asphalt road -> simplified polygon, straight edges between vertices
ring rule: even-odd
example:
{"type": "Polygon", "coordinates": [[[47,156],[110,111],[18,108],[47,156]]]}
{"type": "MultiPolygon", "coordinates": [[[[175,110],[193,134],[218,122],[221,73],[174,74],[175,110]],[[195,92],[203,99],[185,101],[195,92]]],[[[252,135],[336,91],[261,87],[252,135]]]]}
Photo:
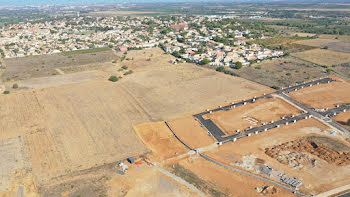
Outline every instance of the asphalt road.
{"type": "Polygon", "coordinates": [[[236,140],[245,137],[262,132],[285,125],[291,124],[303,119],[314,117],[316,117],[325,121],[334,127],[344,132],[350,132],[349,130],[337,123],[332,121],[328,116],[333,116],[345,110],[350,110],[350,106],[344,105],[325,111],[320,113],[293,99],[286,94],[287,93],[320,84],[330,83],[335,80],[328,78],[324,78],[317,80],[308,82],[289,87],[275,92],[246,100],[242,100],[241,102],[233,103],[229,105],[219,107],[215,109],[210,110],[197,114],[192,115],[201,123],[202,127],[207,129],[208,133],[216,139],[219,143],[223,143],[236,140]],[[255,103],[258,99],[269,98],[273,95],[271,94],[277,94],[296,105],[303,109],[305,113],[298,116],[285,118],[278,121],[269,123],[258,127],[251,128],[229,136],[225,136],[225,134],[212,120],[203,118],[203,115],[216,112],[218,111],[227,110],[251,103],[255,103]]]}

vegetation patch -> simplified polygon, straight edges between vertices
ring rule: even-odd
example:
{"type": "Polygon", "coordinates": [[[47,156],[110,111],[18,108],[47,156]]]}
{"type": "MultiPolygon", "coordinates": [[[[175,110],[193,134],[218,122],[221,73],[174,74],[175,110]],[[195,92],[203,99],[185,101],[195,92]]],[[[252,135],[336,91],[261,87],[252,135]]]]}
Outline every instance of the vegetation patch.
{"type": "Polygon", "coordinates": [[[112,49],[109,48],[107,47],[104,48],[99,48],[85,49],[81,50],[71,51],[62,52],[63,55],[66,56],[71,56],[75,55],[84,54],[95,53],[107,51],[112,49]]]}
{"type": "Polygon", "coordinates": [[[173,164],[175,165],[170,165],[171,171],[174,174],[180,177],[202,191],[215,197],[224,197],[228,196],[227,194],[216,189],[215,190],[214,184],[206,182],[191,171],[178,164],[173,164]]]}

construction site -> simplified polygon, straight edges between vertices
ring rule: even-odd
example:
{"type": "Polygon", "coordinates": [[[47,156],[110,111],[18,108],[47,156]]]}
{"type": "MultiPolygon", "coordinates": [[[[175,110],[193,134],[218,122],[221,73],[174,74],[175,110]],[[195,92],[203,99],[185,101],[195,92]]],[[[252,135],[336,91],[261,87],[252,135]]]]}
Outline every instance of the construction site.
{"type": "MultiPolygon", "coordinates": [[[[350,189],[350,139],[348,122],[350,109],[349,81],[336,76],[331,76],[313,80],[276,90],[238,77],[231,76],[189,63],[172,64],[173,57],[157,49],[128,51],[125,61],[111,61],[100,67],[79,65],[79,68],[60,68],[60,75],[24,79],[17,82],[20,87],[9,94],[0,95],[0,128],[0,155],[4,163],[0,167],[0,196],[134,196],[139,195],[186,196],[285,196],[338,195],[350,189]],[[119,80],[114,83],[107,80],[110,75],[118,76],[119,80]]],[[[10,87],[9,82],[0,87],[10,87]]]]}
{"type": "MultiPolygon", "coordinates": [[[[226,169],[236,181],[240,180],[239,176],[247,177],[247,182],[241,183],[240,187],[247,187],[244,191],[251,191],[253,196],[259,194],[271,196],[278,195],[296,195],[307,196],[312,195],[327,196],[331,195],[336,196],[350,189],[350,183],[347,176],[350,172],[350,132],[346,124],[350,107],[350,95],[344,92],[350,88],[349,81],[336,76],[332,76],[289,86],[275,92],[265,93],[232,101],[208,108],[201,112],[177,117],[157,124],[163,128],[153,132],[163,132],[169,128],[167,142],[172,145],[165,151],[169,158],[173,151],[173,159],[167,159],[168,162],[173,162],[186,168],[200,177],[213,181],[214,186],[229,195],[237,194],[237,189],[232,192],[232,185],[229,186],[209,175],[211,170],[197,170],[205,163],[211,163],[217,167],[226,169]],[[191,152],[186,153],[182,150],[175,148],[176,140],[191,152]],[[258,186],[260,182],[264,182],[264,186],[258,186]]],[[[144,143],[151,147],[159,145],[144,137],[140,136],[144,143]]],[[[155,154],[164,154],[162,148],[156,149],[155,154]]],[[[152,127],[150,122],[147,127],[152,127]]],[[[217,176],[226,176],[222,174],[217,176]]]]}

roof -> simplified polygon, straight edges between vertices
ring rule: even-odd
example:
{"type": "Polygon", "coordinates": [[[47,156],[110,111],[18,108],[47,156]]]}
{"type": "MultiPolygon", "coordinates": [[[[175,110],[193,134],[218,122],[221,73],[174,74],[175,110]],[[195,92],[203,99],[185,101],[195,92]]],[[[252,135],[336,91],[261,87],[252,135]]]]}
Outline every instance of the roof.
{"type": "Polygon", "coordinates": [[[187,25],[183,24],[177,24],[173,25],[168,26],[170,27],[185,27],[187,25]]]}

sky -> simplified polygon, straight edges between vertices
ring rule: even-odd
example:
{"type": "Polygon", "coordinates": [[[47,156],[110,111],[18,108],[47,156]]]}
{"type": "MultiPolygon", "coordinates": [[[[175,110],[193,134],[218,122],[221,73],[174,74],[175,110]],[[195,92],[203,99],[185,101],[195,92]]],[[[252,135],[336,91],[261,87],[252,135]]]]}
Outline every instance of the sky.
{"type": "MultiPolygon", "coordinates": [[[[50,5],[57,4],[85,4],[106,3],[113,3],[132,2],[187,2],[200,2],[204,1],[208,2],[221,1],[245,1],[243,0],[0,0],[0,6],[11,5],[33,5],[52,4],[50,5]]],[[[247,0],[250,1],[276,1],[274,0],[247,0]]]]}
{"type": "MultiPolygon", "coordinates": [[[[85,4],[104,3],[113,3],[132,2],[173,2],[180,1],[178,0],[0,0],[0,5],[4,6],[5,5],[30,5],[51,4],[85,4]]],[[[188,1],[192,2],[190,0],[179,0],[181,1],[188,1]]],[[[198,1],[200,0],[195,0],[198,1]]]]}

